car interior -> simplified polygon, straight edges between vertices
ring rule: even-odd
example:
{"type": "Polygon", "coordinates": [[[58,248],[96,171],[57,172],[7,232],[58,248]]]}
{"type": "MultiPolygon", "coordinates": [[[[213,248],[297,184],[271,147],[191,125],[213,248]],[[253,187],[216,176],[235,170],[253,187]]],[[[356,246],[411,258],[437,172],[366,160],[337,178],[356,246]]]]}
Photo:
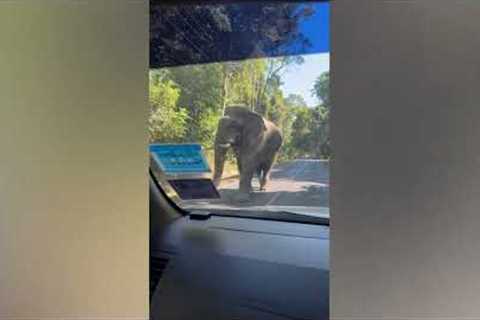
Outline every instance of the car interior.
{"type": "MultiPolygon", "coordinates": [[[[156,169],[155,159],[151,157],[149,176],[150,210],[150,311],[151,319],[159,320],[194,319],[269,319],[329,319],[329,217],[275,212],[266,213],[246,212],[199,211],[182,209],[168,194],[166,183],[156,169]]],[[[151,27],[150,67],[155,68],[246,59],[246,58],[311,53],[307,49],[290,52],[288,48],[278,48],[266,39],[266,35],[258,34],[254,37],[240,37],[234,32],[219,32],[219,37],[209,37],[210,43],[206,43],[199,33],[180,39],[185,44],[173,47],[169,38],[175,34],[186,33],[189,19],[199,19],[194,15],[188,15],[188,5],[202,6],[206,4],[201,1],[183,3],[159,2],[153,1],[150,10],[151,17],[157,15],[151,27]],[[158,15],[169,15],[170,19],[175,19],[175,14],[182,15],[183,22],[165,23],[158,15]],[[202,55],[197,54],[198,49],[202,51],[202,55]],[[225,50],[226,46],[235,50],[225,50]]],[[[257,5],[248,1],[228,1],[239,6],[257,5]]]]}

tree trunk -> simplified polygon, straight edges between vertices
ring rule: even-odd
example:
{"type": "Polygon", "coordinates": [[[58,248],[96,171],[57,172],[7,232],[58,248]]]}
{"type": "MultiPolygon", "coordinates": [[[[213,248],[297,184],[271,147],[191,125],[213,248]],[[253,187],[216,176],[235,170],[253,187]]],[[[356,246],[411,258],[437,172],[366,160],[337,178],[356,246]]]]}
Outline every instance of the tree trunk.
{"type": "Polygon", "coordinates": [[[223,86],[222,91],[223,98],[222,109],[222,117],[225,113],[227,97],[228,91],[227,93],[228,87],[228,74],[226,70],[226,66],[223,66],[224,70],[223,86]]]}

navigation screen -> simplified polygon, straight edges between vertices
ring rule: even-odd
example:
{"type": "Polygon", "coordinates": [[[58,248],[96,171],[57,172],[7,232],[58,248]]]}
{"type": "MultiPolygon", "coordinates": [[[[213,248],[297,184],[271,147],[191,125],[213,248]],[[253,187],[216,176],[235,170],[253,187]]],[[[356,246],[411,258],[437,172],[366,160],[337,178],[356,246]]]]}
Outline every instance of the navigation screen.
{"type": "Polygon", "coordinates": [[[201,173],[210,172],[208,164],[203,154],[202,148],[200,144],[152,144],[150,147],[150,151],[162,169],[166,173],[201,173]]]}

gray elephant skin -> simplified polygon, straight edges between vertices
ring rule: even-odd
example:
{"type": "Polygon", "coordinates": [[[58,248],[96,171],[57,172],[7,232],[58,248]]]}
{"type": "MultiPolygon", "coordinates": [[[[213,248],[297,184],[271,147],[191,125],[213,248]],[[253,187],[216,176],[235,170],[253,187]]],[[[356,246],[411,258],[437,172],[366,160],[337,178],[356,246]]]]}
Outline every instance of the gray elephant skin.
{"type": "Polygon", "coordinates": [[[227,151],[231,148],[236,158],[240,176],[239,189],[242,194],[249,195],[252,191],[252,177],[257,173],[260,181],[260,190],[264,190],[269,178],[270,172],[282,143],[283,138],[281,132],[277,126],[271,122],[263,118],[260,114],[253,112],[242,106],[233,106],[225,109],[224,115],[219,121],[214,145],[215,147],[215,166],[213,178],[214,184],[218,186],[222,175],[227,151]]]}

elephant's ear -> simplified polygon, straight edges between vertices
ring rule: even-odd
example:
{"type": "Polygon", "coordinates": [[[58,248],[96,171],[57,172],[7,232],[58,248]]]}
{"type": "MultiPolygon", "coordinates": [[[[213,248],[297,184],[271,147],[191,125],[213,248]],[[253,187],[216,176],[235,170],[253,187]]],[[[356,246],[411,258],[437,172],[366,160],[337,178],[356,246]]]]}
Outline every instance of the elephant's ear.
{"type": "Polygon", "coordinates": [[[232,106],[225,109],[225,115],[230,117],[242,126],[242,137],[247,144],[255,145],[261,143],[266,127],[263,117],[259,114],[249,110],[245,107],[239,106],[232,106]]]}

